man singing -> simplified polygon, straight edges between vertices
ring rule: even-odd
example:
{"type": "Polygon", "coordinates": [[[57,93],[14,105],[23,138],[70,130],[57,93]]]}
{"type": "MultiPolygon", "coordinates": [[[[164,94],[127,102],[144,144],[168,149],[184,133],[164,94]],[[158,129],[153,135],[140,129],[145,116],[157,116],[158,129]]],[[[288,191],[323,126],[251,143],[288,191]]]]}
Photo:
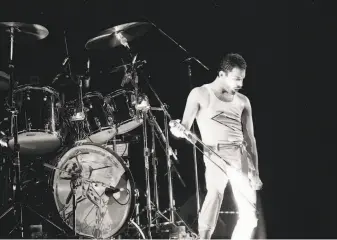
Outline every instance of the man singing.
{"type": "Polygon", "coordinates": [[[204,153],[204,160],[206,168],[205,175],[207,193],[199,215],[198,224],[200,239],[210,239],[216,226],[225,188],[229,180],[230,181],[239,213],[238,221],[232,235],[232,239],[251,239],[254,228],[257,226],[256,207],[256,190],[261,189],[262,183],[259,177],[257,148],[254,133],[251,104],[248,98],[237,91],[242,88],[247,66],[245,61],[241,55],[232,53],[224,56],[221,62],[217,76],[214,81],[208,84],[192,89],[188,97],[182,121],[176,120],[177,124],[171,125],[171,133],[177,137],[181,137],[189,138],[187,132],[191,127],[192,123],[196,118],[201,135],[202,142],[210,149],[205,148],[204,153]],[[213,150],[216,154],[209,150],[213,150]]]}

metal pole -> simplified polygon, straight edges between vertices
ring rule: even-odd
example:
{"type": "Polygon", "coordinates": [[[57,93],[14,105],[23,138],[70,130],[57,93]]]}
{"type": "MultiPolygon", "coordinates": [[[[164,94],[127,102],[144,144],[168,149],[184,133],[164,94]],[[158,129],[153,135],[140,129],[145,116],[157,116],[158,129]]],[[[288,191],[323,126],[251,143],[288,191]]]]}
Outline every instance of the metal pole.
{"type": "Polygon", "coordinates": [[[18,213],[19,228],[21,232],[21,237],[24,238],[23,229],[23,225],[22,204],[20,203],[21,199],[21,171],[20,164],[21,166],[20,159],[20,146],[18,142],[18,132],[17,109],[16,109],[13,97],[14,97],[13,91],[14,91],[15,80],[14,73],[14,65],[13,61],[14,51],[14,27],[10,27],[10,57],[9,61],[10,77],[10,87],[9,96],[11,112],[12,132],[14,139],[14,157],[13,162],[15,173],[15,183],[13,184],[13,188],[15,199],[14,201],[19,209],[16,210],[18,213]]]}
{"type": "Polygon", "coordinates": [[[166,134],[166,154],[168,173],[168,184],[169,202],[169,206],[170,222],[173,223],[175,222],[175,217],[174,213],[175,209],[173,197],[173,187],[172,183],[171,160],[169,153],[169,142],[168,123],[168,119],[166,114],[164,114],[165,136],[166,134]]]}
{"type": "Polygon", "coordinates": [[[146,112],[142,112],[143,118],[143,130],[144,150],[144,154],[145,168],[146,188],[146,194],[147,210],[148,230],[148,237],[152,240],[151,231],[152,216],[151,213],[152,208],[151,205],[151,194],[150,185],[149,166],[149,153],[147,137],[147,114],[146,112]]]}
{"type": "MultiPolygon", "coordinates": [[[[153,174],[153,187],[155,203],[155,208],[156,212],[159,211],[159,196],[158,191],[157,172],[157,159],[155,149],[155,135],[153,123],[151,125],[152,147],[151,152],[152,156],[152,160],[153,174]]],[[[160,226],[159,225],[159,219],[157,218],[155,219],[156,223],[156,227],[160,226]]]]}
{"type": "MultiPolygon", "coordinates": [[[[194,162],[195,178],[196,196],[197,217],[199,217],[200,207],[200,198],[199,187],[198,170],[197,159],[196,150],[196,146],[194,143],[193,148],[193,158],[194,162]]],[[[188,62],[187,60],[188,66],[188,75],[191,87],[192,89],[192,73],[190,59],[188,62]]],[[[195,125],[193,122],[192,129],[192,133],[195,134],[195,125]]]]}

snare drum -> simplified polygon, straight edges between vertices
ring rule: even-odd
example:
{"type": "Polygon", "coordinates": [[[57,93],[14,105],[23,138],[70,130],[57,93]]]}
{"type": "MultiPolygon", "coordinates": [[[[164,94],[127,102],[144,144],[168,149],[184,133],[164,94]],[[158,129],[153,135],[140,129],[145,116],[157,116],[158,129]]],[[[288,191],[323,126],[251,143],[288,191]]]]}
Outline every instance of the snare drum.
{"type": "Polygon", "coordinates": [[[97,92],[88,92],[83,98],[84,109],[85,115],[85,130],[87,134],[87,140],[94,143],[105,143],[116,135],[116,130],[114,126],[112,117],[108,115],[106,107],[103,96],[97,92]]]}
{"type": "Polygon", "coordinates": [[[106,96],[104,101],[106,102],[109,115],[112,116],[117,129],[117,135],[124,134],[140,126],[143,122],[142,116],[137,116],[135,106],[136,101],[134,92],[121,89],[118,90],[111,93],[106,96]]]}
{"type": "MultiPolygon", "coordinates": [[[[34,154],[39,155],[53,152],[59,149],[62,144],[61,129],[59,119],[59,94],[52,87],[40,87],[28,85],[20,86],[13,93],[13,97],[18,113],[17,119],[18,125],[18,142],[20,145],[20,152],[24,154],[34,154]]],[[[10,138],[8,144],[13,150],[14,147],[14,139],[13,132],[14,126],[12,122],[11,125],[10,138]]]]}

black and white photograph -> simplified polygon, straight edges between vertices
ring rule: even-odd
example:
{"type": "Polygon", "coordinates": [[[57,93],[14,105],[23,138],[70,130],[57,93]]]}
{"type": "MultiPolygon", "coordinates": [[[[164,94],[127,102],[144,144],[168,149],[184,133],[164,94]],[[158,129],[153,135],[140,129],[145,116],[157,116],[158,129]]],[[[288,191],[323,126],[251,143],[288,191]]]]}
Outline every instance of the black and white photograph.
{"type": "Polygon", "coordinates": [[[219,239],[337,239],[336,156],[337,15],[334,1],[324,0],[285,1],[271,0],[188,0],[182,1],[126,0],[122,1],[104,0],[5,0],[0,2],[0,239],[219,239]]]}

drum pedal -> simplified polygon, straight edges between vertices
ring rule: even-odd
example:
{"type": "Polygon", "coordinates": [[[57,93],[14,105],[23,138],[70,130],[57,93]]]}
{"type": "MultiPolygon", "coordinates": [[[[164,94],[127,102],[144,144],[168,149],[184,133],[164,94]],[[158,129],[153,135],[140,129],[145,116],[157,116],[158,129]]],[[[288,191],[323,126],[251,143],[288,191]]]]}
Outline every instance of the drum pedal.
{"type": "Polygon", "coordinates": [[[37,225],[30,225],[29,228],[31,234],[31,238],[34,239],[39,239],[44,238],[43,228],[41,224],[37,225]]]}

